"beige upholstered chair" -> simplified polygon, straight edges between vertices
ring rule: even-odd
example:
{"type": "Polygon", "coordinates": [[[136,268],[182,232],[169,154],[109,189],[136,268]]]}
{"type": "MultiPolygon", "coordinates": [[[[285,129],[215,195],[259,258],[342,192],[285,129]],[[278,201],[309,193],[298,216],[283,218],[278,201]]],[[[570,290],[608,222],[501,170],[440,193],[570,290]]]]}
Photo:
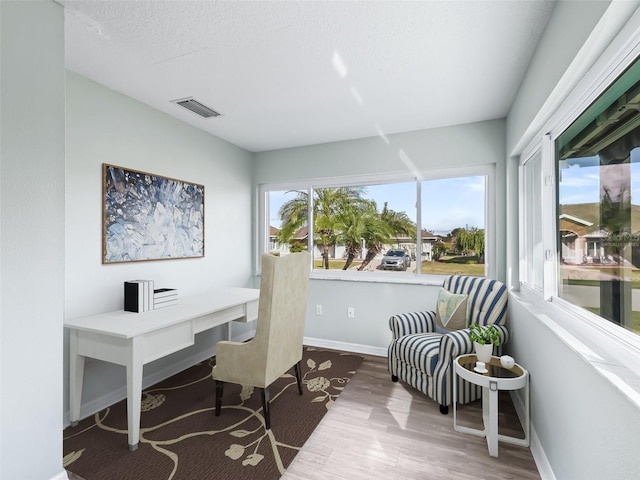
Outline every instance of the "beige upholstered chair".
{"type": "Polygon", "coordinates": [[[303,348],[303,334],[307,303],[307,293],[310,268],[310,253],[300,252],[280,257],[276,257],[266,253],[262,257],[262,272],[256,333],[253,339],[244,343],[222,341],[217,344],[216,361],[212,375],[216,384],[216,416],[220,415],[223,385],[228,382],[261,388],[262,399],[266,428],[270,430],[269,385],[294,366],[299,394],[303,395],[300,370],[303,348]]]}

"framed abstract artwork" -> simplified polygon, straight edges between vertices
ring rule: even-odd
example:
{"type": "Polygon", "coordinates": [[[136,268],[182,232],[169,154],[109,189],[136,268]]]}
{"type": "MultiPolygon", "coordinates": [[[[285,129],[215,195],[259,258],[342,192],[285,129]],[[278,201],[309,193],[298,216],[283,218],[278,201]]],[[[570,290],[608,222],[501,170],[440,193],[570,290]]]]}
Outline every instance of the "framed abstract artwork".
{"type": "Polygon", "coordinates": [[[103,264],[143,261],[204,257],[204,186],[175,179],[107,164],[103,164],[103,264]]]}

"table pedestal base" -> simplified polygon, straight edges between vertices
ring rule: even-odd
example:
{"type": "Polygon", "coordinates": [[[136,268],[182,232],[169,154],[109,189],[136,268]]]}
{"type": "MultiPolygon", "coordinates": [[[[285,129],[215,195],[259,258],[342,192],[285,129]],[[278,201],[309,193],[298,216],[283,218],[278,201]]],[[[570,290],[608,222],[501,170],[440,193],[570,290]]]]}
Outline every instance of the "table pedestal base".
{"type": "Polygon", "coordinates": [[[464,370],[457,361],[462,357],[458,357],[455,362],[453,380],[453,405],[454,431],[470,434],[486,438],[489,455],[493,457],[498,457],[498,441],[529,447],[529,424],[530,420],[529,407],[529,391],[528,372],[521,377],[523,385],[519,383],[511,384],[504,381],[511,381],[519,379],[507,379],[481,375],[464,370]],[[523,425],[525,437],[519,438],[498,434],[498,394],[500,390],[513,390],[524,387],[525,399],[525,418],[523,425]],[[457,393],[458,375],[461,371],[466,381],[482,386],[482,405],[484,430],[476,429],[457,424],[457,393]]]}

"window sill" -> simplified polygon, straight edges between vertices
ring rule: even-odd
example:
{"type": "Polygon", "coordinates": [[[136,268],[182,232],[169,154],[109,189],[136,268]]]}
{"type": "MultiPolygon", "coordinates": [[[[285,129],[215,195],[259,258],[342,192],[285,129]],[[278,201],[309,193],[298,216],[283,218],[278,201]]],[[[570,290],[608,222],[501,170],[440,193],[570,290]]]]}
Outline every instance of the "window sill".
{"type": "Polygon", "coordinates": [[[528,311],[544,325],[550,329],[577,355],[590,365],[628,399],[632,403],[640,409],[640,340],[627,336],[625,332],[619,332],[623,338],[617,337],[615,330],[595,324],[588,316],[576,313],[574,307],[559,299],[550,302],[544,301],[540,295],[524,288],[519,291],[512,291],[511,295],[520,302],[527,305],[528,311]]]}
{"type": "Polygon", "coordinates": [[[402,272],[366,272],[333,270],[327,270],[313,269],[309,278],[313,280],[325,280],[370,283],[404,284],[415,285],[442,286],[445,275],[418,275],[402,272]]]}

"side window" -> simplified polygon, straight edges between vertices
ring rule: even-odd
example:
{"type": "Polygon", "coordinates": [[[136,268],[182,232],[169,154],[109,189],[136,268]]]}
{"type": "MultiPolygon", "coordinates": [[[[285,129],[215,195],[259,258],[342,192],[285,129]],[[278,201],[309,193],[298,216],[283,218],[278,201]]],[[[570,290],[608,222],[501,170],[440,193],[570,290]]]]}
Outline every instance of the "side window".
{"type": "Polygon", "coordinates": [[[557,228],[559,251],[559,296],[611,322],[640,334],[640,302],[637,291],[640,287],[640,161],[640,114],[635,106],[640,98],[640,85],[637,63],[625,73],[558,137],[556,144],[557,174],[558,181],[557,228]]]}
{"type": "Polygon", "coordinates": [[[525,255],[521,255],[522,261],[520,274],[521,282],[538,291],[543,291],[543,247],[542,224],[543,217],[542,206],[542,159],[540,151],[526,161],[520,169],[521,183],[524,199],[522,213],[523,218],[522,227],[522,248],[525,255]]]}

